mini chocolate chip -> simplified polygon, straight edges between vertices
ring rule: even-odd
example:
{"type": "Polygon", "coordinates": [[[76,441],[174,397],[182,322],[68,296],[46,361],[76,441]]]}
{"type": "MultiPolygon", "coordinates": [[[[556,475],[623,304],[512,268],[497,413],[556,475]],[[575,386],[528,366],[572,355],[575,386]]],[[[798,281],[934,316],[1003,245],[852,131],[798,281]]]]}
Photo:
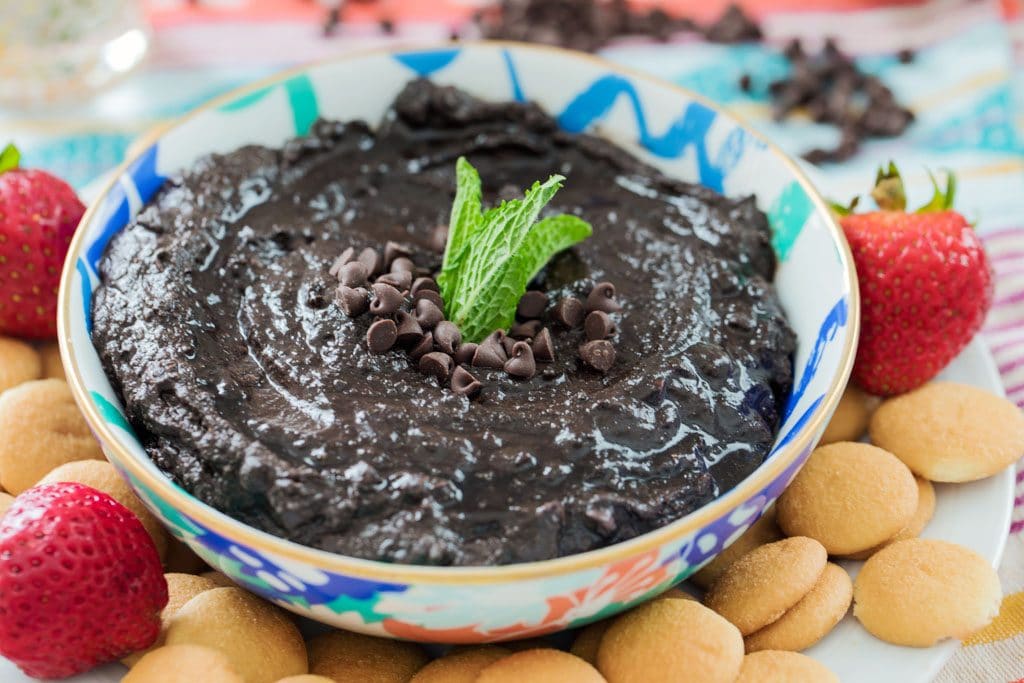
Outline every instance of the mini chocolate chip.
{"type": "Polygon", "coordinates": [[[402,245],[393,241],[389,241],[385,243],[384,254],[384,267],[390,270],[391,265],[396,258],[401,257],[410,257],[410,251],[402,245]]]}
{"type": "Polygon", "coordinates": [[[506,337],[506,333],[501,329],[496,329],[485,338],[481,343],[481,345],[490,343],[494,344],[495,343],[503,347],[503,343],[506,337]]]}
{"type": "Polygon", "coordinates": [[[449,226],[442,224],[436,226],[432,231],[429,240],[429,245],[435,252],[442,253],[446,250],[449,226]]]}
{"type": "Polygon", "coordinates": [[[514,343],[510,357],[503,367],[506,372],[515,379],[530,379],[536,374],[536,366],[532,351],[528,343],[520,341],[514,343]]]}
{"type": "Polygon", "coordinates": [[[434,376],[442,383],[448,378],[452,371],[454,364],[452,357],[444,353],[435,351],[427,353],[420,358],[418,364],[419,370],[425,374],[434,376]]]}
{"type": "Polygon", "coordinates": [[[449,321],[442,320],[436,324],[434,331],[434,337],[439,348],[446,353],[453,354],[459,349],[461,342],[461,333],[458,327],[453,323],[449,321]]]}
{"type": "Polygon", "coordinates": [[[615,349],[611,342],[604,340],[593,340],[585,343],[578,348],[578,352],[582,361],[586,364],[602,373],[607,373],[614,363],[615,359],[615,349]]]}
{"type": "Polygon", "coordinates": [[[420,299],[416,301],[415,311],[415,317],[423,329],[432,329],[445,318],[441,309],[437,305],[430,301],[425,299],[420,299]]]}
{"type": "Polygon", "coordinates": [[[392,272],[386,273],[376,278],[375,282],[389,284],[395,287],[401,291],[406,291],[410,288],[412,281],[412,274],[406,270],[399,272],[392,272]]]}
{"type": "Polygon", "coordinates": [[[369,351],[373,354],[380,354],[385,352],[392,348],[396,342],[398,333],[396,323],[390,319],[382,319],[376,321],[368,327],[366,338],[369,351]]]}
{"type": "Polygon", "coordinates": [[[361,251],[357,259],[366,266],[368,273],[368,277],[375,277],[381,273],[383,269],[383,260],[379,252],[371,247],[367,247],[361,251]]]}
{"type": "Polygon", "coordinates": [[[510,330],[509,335],[514,338],[521,339],[533,338],[539,331],[542,325],[541,321],[534,319],[514,324],[510,330]]]}
{"type": "Polygon", "coordinates": [[[329,274],[333,277],[338,277],[341,267],[352,260],[354,253],[354,249],[351,247],[347,247],[342,253],[333,263],[329,270],[329,274]]]}
{"type": "Polygon", "coordinates": [[[433,350],[434,340],[432,333],[428,332],[410,349],[409,354],[410,358],[414,361],[418,361],[422,356],[432,351],[433,350]]]}
{"type": "Polygon", "coordinates": [[[543,328],[534,338],[531,347],[536,360],[542,362],[552,362],[554,359],[554,345],[548,328],[543,328]]]}
{"type": "Polygon", "coordinates": [[[587,297],[586,306],[587,311],[599,310],[608,313],[621,311],[622,307],[615,299],[616,291],[613,284],[605,281],[597,283],[587,297]]]}
{"type": "Polygon", "coordinates": [[[470,342],[467,342],[459,345],[455,353],[455,359],[458,364],[471,364],[474,356],[478,348],[478,344],[470,342]]]}
{"type": "Polygon", "coordinates": [[[437,283],[431,277],[419,277],[414,280],[410,290],[411,295],[415,298],[416,294],[422,291],[429,291],[440,292],[437,283]]]}
{"type": "Polygon", "coordinates": [[[354,288],[343,285],[339,285],[336,290],[335,299],[342,311],[349,317],[356,317],[362,314],[367,310],[368,304],[368,290],[362,287],[354,288]]]}
{"type": "Polygon", "coordinates": [[[451,390],[458,395],[474,398],[481,392],[482,385],[476,377],[462,367],[455,367],[451,377],[451,390]]]}
{"type": "Polygon", "coordinates": [[[501,331],[497,331],[480,343],[473,356],[471,364],[476,367],[484,367],[488,368],[501,369],[508,358],[507,354],[502,343],[504,336],[498,337],[494,335],[501,331]]]}
{"type": "Polygon", "coordinates": [[[507,355],[511,357],[513,347],[517,341],[511,337],[506,335],[501,338],[500,342],[507,355]]]}
{"type": "Polygon", "coordinates": [[[538,291],[526,291],[520,299],[517,306],[516,314],[519,318],[526,319],[535,319],[541,317],[548,304],[548,297],[544,292],[538,291]]]}
{"type": "Polygon", "coordinates": [[[339,270],[338,274],[338,278],[341,284],[351,287],[355,287],[363,285],[367,283],[368,272],[365,265],[358,261],[350,261],[342,266],[339,270]]]}
{"type": "Polygon", "coordinates": [[[584,324],[585,335],[588,340],[596,340],[605,339],[611,336],[615,333],[615,324],[606,312],[599,310],[595,310],[588,314],[584,324]]]}
{"type": "Polygon", "coordinates": [[[390,263],[390,273],[401,273],[403,272],[414,273],[416,269],[415,263],[410,258],[403,256],[398,256],[390,263]]]}
{"type": "Polygon", "coordinates": [[[444,303],[439,293],[431,290],[421,290],[412,294],[414,301],[425,300],[430,301],[443,311],[444,303]]]}
{"type": "Polygon", "coordinates": [[[567,328],[571,329],[578,326],[583,322],[585,314],[584,306],[580,300],[574,297],[565,297],[559,301],[551,311],[551,318],[556,322],[567,328]]]}
{"type": "Polygon", "coordinates": [[[379,316],[391,316],[399,310],[404,301],[404,298],[399,290],[389,284],[379,282],[370,286],[373,292],[374,298],[369,307],[372,314],[379,316]]]}
{"type": "Polygon", "coordinates": [[[898,61],[902,64],[909,64],[913,62],[916,55],[914,50],[909,48],[904,48],[898,51],[897,56],[898,61]]]}
{"type": "Polygon", "coordinates": [[[404,346],[408,346],[417,343],[423,335],[423,330],[419,323],[409,312],[399,310],[394,317],[397,324],[397,329],[398,343],[404,346]]]}
{"type": "Polygon", "coordinates": [[[750,74],[745,73],[740,76],[739,85],[740,89],[744,92],[750,92],[752,85],[752,79],[750,74]]]}

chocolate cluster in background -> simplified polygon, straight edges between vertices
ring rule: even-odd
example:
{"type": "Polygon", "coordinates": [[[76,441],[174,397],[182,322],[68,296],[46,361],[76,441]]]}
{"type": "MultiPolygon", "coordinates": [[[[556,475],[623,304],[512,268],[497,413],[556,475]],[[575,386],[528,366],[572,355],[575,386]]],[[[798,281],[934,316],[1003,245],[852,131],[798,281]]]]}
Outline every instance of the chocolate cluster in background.
{"type": "MultiPolygon", "coordinates": [[[[640,11],[630,7],[627,0],[497,0],[475,15],[474,21],[480,35],[486,38],[538,43],[594,52],[622,36],[639,36],[662,42],[679,33],[695,33],[711,43],[760,42],[763,36],[759,25],[736,4],[729,5],[716,21],[702,27],[687,17],[673,16],[659,8],[640,11]]],[[[820,53],[808,55],[799,40],[792,40],[783,51],[792,66],[789,77],[771,83],[768,89],[775,120],[782,120],[798,111],[805,111],[815,122],[835,125],[841,134],[838,144],[830,149],[812,149],[802,155],[811,163],[841,162],[855,155],[865,139],[898,136],[914,121],[914,113],[898,102],[890,89],[878,78],[860,71],[852,59],[840,51],[834,39],[828,38],[820,53]]],[[[327,35],[332,33],[341,20],[344,2],[339,2],[329,13],[324,29],[327,35]]],[[[753,79],[747,73],[740,79],[740,88],[750,92],[753,79]]],[[[902,64],[913,60],[913,51],[901,50],[897,56],[902,64]]],[[[390,35],[394,29],[393,22],[385,19],[381,23],[382,30],[390,35]]],[[[372,3],[376,0],[347,0],[351,2],[372,3]]],[[[458,39],[461,32],[454,30],[451,38],[458,39]]]]}
{"type": "MultiPolygon", "coordinates": [[[[914,114],[896,100],[894,94],[878,77],[860,72],[852,58],[840,51],[834,39],[828,38],[819,53],[808,56],[799,40],[793,40],[786,47],[784,53],[792,65],[790,77],[770,83],[769,90],[773,105],[773,117],[780,121],[801,107],[815,122],[833,124],[841,130],[840,142],[834,149],[814,149],[804,154],[804,158],[813,163],[844,161],[856,154],[863,140],[878,137],[894,137],[900,135],[914,119],[914,114]]],[[[905,50],[900,53],[900,62],[912,61],[912,53],[905,50]]],[[[751,78],[744,76],[740,85],[749,90],[751,78]]]]}

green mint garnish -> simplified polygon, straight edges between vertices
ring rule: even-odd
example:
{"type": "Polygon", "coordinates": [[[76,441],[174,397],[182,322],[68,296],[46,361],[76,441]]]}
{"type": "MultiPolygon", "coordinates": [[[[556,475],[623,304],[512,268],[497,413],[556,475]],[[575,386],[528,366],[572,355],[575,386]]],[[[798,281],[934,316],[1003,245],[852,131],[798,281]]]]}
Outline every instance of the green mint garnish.
{"type": "Polygon", "coordinates": [[[582,241],[593,233],[590,224],[575,215],[562,214],[538,220],[540,213],[562,186],[563,176],[554,174],[544,183],[537,182],[519,199],[503,202],[499,206],[483,211],[481,200],[481,180],[476,170],[465,158],[459,157],[456,168],[457,191],[452,208],[446,248],[438,283],[448,319],[458,325],[465,341],[478,342],[496,329],[507,329],[514,321],[516,307],[528,284],[554,255],[582,241]]]}

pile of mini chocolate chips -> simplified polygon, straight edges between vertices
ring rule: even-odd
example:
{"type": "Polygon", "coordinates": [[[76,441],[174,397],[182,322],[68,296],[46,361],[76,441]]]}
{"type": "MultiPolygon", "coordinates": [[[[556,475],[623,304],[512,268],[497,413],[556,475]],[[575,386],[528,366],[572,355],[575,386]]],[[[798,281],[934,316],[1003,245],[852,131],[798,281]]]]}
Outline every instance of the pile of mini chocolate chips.
{"type": "Polygon", "coordinates": [[[551,363],[555,358],[554,345],[548,323],[556,330],[569,330],[582,326],[586,340],[577,349],[579,359],[587,366],[603,374],[614,365],[616,353],[611,339],[618,329],[612,315],[621,311],[614,285],[608,282],[596,283],[584,302],[574,297],[564,297],[551,306],[547,295],[541,291],[527,291],[518,302],[515,323],[509,331],[496,330],[479,343],[462,342],[462,334],[457,325],[445,319],[443,302],[435,279],[413,262],[410,250],[390,240],[382,252],[369,247],[356,254],[353,248],[346,248],[329,269],[330,276],[338,279],[335,302],[347,316],[354,318],[368,313],[375,317],[365,334],[368,353],[381,354],[400,348],[420,372],[433,377],[459,395],[474,398],[480,395],[484,384],[466,367],[502,370],[516,380],[529,380],[537,373],[537,363],[551,363]]]}
{"type": "MultiPolygon", "coordinates": [[[[807,55],[798,39],[791,41],[783,51],[792,66],[790,77],[769,84],[769,92],[773,101],[773,117],[781,121],[799,107],[803,107],[815,122],[832,124],[840,128],[842,137],[834,149],[814,149],[804,154],[804,158],[813,163],[844,161],[857,153],[863,140],[875,137],[894,137],[900,135],[914,119],[914,114],[897,102],[891,90],[877,77],[861,72],[851,58],[840,51],[834,40],[829,38],[818,55],[807,55]]],[[[912,58],[912,52],[902,51],[899,58],[904,64],[912,58]]],[[[750,76],[743,76],[740,85],[746,90],[750,89],[750,76]]]]}

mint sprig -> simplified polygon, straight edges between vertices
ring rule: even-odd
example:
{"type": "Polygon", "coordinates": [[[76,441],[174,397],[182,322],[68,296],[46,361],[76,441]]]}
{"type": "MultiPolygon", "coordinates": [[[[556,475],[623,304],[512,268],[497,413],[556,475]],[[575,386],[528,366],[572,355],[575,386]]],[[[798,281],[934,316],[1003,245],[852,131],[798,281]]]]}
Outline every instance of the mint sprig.
{"type": "Polygon", "coordinates": [[[458,325],[465,341],[478,342],[496,329],[507,329],[514,321],[516,307],[528,284],[555,254],[580,242],[593,234],[590,224],[575,215],[562,214],[538,220],[540,213],[562,186],[563,176],[555,174],[543,183],[535,182],[522,198],[504,202],[483,212],[480,175],[464,157],[459,157],[456,168],[456,196],[452,207],[446,248],[438,283],[448,319],[458,325]]]}

